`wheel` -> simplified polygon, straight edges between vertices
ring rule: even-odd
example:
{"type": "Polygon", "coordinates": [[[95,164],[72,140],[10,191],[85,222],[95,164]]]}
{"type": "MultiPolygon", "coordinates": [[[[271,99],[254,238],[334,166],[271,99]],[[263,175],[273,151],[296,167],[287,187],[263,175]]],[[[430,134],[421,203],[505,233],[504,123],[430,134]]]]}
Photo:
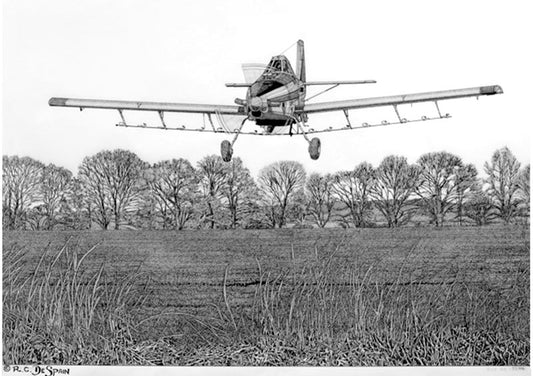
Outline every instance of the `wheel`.
{"type": "Polygon", "coordinates": [[[311,159],[316,160],[319,158],[321,150],[321,143],[320,139],[315,137],[311,139],[308,149],[311,159]]]}
{"type": "Polygon", "coordinates": [[[230,142],[228,140],[224,140],[221,144],[221,156],[224,162],[228,162],[231,161],[232,156],[233,152],[232,146],[230,142]]]}

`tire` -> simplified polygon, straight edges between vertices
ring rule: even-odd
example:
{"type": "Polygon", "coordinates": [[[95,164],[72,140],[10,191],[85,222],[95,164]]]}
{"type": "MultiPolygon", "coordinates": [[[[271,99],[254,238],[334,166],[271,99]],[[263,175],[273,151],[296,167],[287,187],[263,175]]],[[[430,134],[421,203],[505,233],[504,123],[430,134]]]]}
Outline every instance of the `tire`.
{"type": "Polygon", "coordinates": [[[231,161],[232,156],[233,152],[232,146],[230,142],[228,140],[224,140],[221,144],[221,156],[224,162],[228,162],[231,161]]]}
{"type": "Polygon", "coordinates": [[[308,150],[311,158],[312,160],[316,160],[319,158],[321,150],[321,143],[320,139],[315,137],[316,138],[312,138],[309,144],[308,150]]]}

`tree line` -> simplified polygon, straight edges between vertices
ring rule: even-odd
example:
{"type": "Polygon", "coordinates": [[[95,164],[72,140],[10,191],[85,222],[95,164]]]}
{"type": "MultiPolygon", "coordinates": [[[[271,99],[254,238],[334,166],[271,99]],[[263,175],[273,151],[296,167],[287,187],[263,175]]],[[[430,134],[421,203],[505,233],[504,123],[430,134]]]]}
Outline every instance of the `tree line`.
{"type": "Polygon", "coordinates": [[[494,222],[510,223],[529,220],[530,165],[522,166],[507,146],[495,151],[484,166],[485,178],[480,177],[474,165],[464,163],[460,157],[444,151],[424,154],[412,165],[404,156],[386,156],[376,168],[364,161],[353,169],[329,174],[307,173],[300,163],[293,161],[279,161],[264,167],[254,179],[239,157],[226,163],[217,155],[206,156],[194,166],[186,159],[180,158],[149,164],[130,151],[124,150],[103,151],[83,159],[75,176],[65,168],[51,164],[47,165],[28,157],[3,156],[2,199],[3,228],[7,230],[116,229],[164,229],[181,230],[185,228],[241,228],[324,227],[329,226],[358,227],[422,225],[484,225],[494,222]]]}

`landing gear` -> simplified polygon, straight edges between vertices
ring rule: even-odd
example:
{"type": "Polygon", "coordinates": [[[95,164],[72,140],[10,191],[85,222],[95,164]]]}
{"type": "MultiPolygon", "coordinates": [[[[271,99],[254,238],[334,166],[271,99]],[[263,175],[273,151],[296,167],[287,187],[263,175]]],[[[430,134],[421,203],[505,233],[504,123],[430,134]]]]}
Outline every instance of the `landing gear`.
{"type": "Polygon", "coordinates": [[[315,137],[314,136],[309,143],[308,149],[310,156],[312,160],[316,160],[319,158],[321,150],[321,142],[319,138],[315,137]]]}
{"type": "Polygon", "coordinates": [[[309,139],[302,125],[303,121],[300,117],[300,119],[293,117],[294,121],[298,128],[298,133],[301,133],[305,139],[308,143],[308,151],[310,156],[312,160],[316,160],[319,158],[321,150],[321,142],[319,138],[315,137],[310,140],[309,139]]]}
{"type": "Polygon", "coordinates": [[[223,140],[221,144],[221,156],[224,162],[228,162],[231,161],[232,156],[233,152],[232,144],[231,142],[227,140],[223,140]]]}
{"type": "Polygon", "coordinates": [[[246,122],[247,118],[244,118],[239,128],[235,130],[235,135],[232,141],[231,142],[227,140],[222,141],[221,146],[221,156],[224,162],[230,162],[232,158],[233,150],[233,145],[236,141],[242,129],[245,122],[246,122]]]}

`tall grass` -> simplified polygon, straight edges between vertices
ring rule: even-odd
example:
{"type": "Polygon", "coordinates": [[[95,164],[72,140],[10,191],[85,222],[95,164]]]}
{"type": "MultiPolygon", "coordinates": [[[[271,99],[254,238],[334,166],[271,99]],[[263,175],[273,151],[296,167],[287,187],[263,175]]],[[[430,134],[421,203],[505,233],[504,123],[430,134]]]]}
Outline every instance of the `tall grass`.
{"type": "Polygon", "coordinates": [[[434,285],[399,274],[393,283],[384,284],[376,279],[371,268],[360,270],[357,266],[340,262],[331,254],[297,269],[293,267],[281,273],[265,272],[258,263],[259,282],[251,308],[234,311],[224,317],[228,322],[228,328],[236,327],[234,341],[252,346],[245,351],[240,351],[234,362],[240,364],[287,365],[497,365],[529,365],[529,272],[517,273],[504,289],[496,289],[487,284],[464,284],[457,277],[434,285]]]}
{"type": "Polygon", "coordinates": [[[145,307],[150,295],[148,278],[141,273],[139,266],[123,273],[109,273],[103,263],[95,268],[94,259],[88,264],[98,246],[83,251],[75,242],[68,242],[55,252],[48,247],[32,268],[24,248],[16,247],[4,250],[3,259],[3,360],[5,364],[95,364],[192,365],[352,365],[529,365],[529,271],[517,272],[504,283],[464,283],[460,273],[439,283],[408,276],[401,268],[397,275],[384,278],[375,269],[358,265],[336,256],[335,249],[315,249],[315,260],[299,264],[294,260],[283,269],[266,270],[257,259],[256,287],[252,300],[245,307],[235,304],[231,286],[231,268],[224,270],[220,304],[212,304],[217,318],[200,317],[176,310],[166,310],[150,315],[145,307]]]}
{"type": "Polygon", "coordinates": [[[10,364],[156,365],[174,364],[189,357],[189,363],[194,363],[196,348],[217,342],[223,343],[225,324],[179,311],[160,309],[150,315],[145,307],[153,293],[149,290],[150,278],[140,271],[142,265],[132,265],[128,270],[111,273],[107,271],[103,261],[96,268],[94,253],[98,245],[83,250],[75,241],[67,241],[59,250],[46,247],[36,263],[24,247],[14,246],[3,250],[3,363],[10,364]],[[154,336],[160,323],[166,320],[163,326],[170,331],[163,341],[154,336]],[[172,324],[167,328],[169,319],[172,324]]]}
{"type": "Polygon", "coordinates": [[[134,313],[143,305],[146,295],[136,289],[133,281],[143,277],[135,270],[122,276],[110,276],[104,270],[103,263],[97,270],[91,270],[85,267],[84,262],[97,246],[82,252],[78,245],[67,242],[59,250],[52,254],[47,246],[34,269],[28,273],[25,248],[15,247],[3,251],[3,343],[4,347],[3,360],[5,364],[30,363],[62,364],[97,364],[120,363],[127,360],[126,345],[132,343],[135,326],[134,313]]]}

